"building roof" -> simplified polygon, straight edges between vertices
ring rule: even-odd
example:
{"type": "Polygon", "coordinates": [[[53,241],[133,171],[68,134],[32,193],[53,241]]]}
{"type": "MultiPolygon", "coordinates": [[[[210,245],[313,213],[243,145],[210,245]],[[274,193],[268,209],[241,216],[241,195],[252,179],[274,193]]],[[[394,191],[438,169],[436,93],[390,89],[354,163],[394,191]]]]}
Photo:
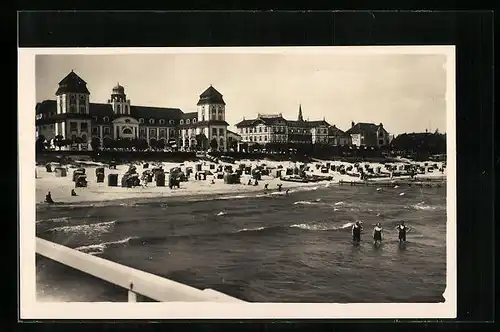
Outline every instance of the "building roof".
{"type": "Polygon", "coordinates": [[[44,101],[37,103],[36,107],[35,108],[36,114],[44,114],[57,113],[57,102],[54,100],[44,100],[44,101]]]}
{"type": "Polygon", "coordinates": [[[225,103],[223,99],[223,95],[210,85],[210,87],[205,90],[200,96],[200,98],[197,104],[197,105],[210,104],[220,104],[225,105],[225,103]]]}
{"type": "Polygon", "coordinates": [[[325,126],[329,127],[330,125],[329,123],[324,120],[318,120],[316,121],[308,121],[309,126],[312,127],[325,126]]]}
{"type": "Polygon", "coordinates": [[[139,118],[148,118],[172,120],[178,120],[182,118],[184,114],[181,109],[175,108],[163,108],[159,107],[139,106],[134,106],[130,105],[130,113],[132,117],[139,118]]]}
{"type": "Polygon", "coordinates": [[[308,122],[304,121],[293,121],[287,120],[287,125],[290,127],[304,128],[308,128],[309,127],[308,122]]]}
{"type": "Polygon", "coordinates": [[[226,130],[227,134],[233,135],[236,136],[241,137],[241,135],[237,133],[230,130],[226,130]]]}
{"type": "Polygon", "coordinates": [[[87,83],[75,73],[72,70],[68,75],[59,82],[59,87],[56,92],[56,96],[67,93],[81,93],[90,94],[86,86],[87,83]]]}
{"type": "Polygon", "coordinates": [[[198,114],[195,110],[195,112],[191,112],[183,113],[182,115],[182,119],[191,119],[196,118],[197,120],[198,114]]]}
{"type": "Polygon", "coordinates": [[[347,136],[346,132],[345,132],[338,128],[334,125],[328,128],[328,135],[333,136],[347,136]]]}
{"type": "Polygon", "coordinates": [[[380,128],[384,129],[382,124],[377,125],[372,123],[357,123],[349,129],[346,133],[350,135],[352,134],[369,133],[373,133],[375,132],[380,128]]]}

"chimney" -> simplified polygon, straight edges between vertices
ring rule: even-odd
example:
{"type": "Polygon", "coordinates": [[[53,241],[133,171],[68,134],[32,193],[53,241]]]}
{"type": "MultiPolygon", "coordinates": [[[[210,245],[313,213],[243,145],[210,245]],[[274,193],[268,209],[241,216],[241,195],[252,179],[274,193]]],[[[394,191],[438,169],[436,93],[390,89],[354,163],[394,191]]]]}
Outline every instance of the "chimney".
{"type": "Polygon", "coordinates": [[[354,121],[351,121],[351,127],[354,127],[355,125],[354,121]]]}
{"type": "Polygon", "coordinates": [[[381,127],[383,127],[383,124],[381,123],[378,125],[381,127]]]}

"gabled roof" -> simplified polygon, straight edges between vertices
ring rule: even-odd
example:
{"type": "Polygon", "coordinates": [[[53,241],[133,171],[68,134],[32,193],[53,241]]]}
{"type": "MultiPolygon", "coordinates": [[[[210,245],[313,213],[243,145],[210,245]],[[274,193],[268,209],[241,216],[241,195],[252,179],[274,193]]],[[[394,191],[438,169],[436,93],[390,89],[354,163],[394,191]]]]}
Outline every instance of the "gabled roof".
{"type": "Polygon", "coordinates": [[[227,134],[230,134],[236,136],[241,137],[241,135],[230,130],[226,130],[227,134]]]}
{"type": "Polygon", "coordinates": [[[86,86],[87,83],[80,77],[75,73],[72,70],[68,75],[59,82],[59,87],[56,92],[56,96],[67,93],[81,93],[90,94],[86,86]]]}
{"type": "Polygon", "coordinates": [[[330,126],[328,129],[328,135],[333,136],[343,136],[348,135],[345,132],[338,128],[334,125],[335,126],[330,126]]]}
{"type": "Polygon", "coordinates": [[[256,119],[245,119],[235,124],[236,127],[245,127],[252,126],[256,119]]]}
{"type": "Polygon", "coordinates": [[[384,129],[383,128],[382,124],[377,125],[372,123],[358,123],[353,126],[353,127],[349,129],[346,133],[350,135],[352,134],[369,133],[374,133],[380,128],[384,129]]]}
{"type": "Polygon", "coordinates": [[[205,90],[200,96],[200,98],[197,104],[197,105],[208,104],[221,104],[225,105],[225,103],[223,99],[223,95],[210,85],[210,87],[205,90]]]}

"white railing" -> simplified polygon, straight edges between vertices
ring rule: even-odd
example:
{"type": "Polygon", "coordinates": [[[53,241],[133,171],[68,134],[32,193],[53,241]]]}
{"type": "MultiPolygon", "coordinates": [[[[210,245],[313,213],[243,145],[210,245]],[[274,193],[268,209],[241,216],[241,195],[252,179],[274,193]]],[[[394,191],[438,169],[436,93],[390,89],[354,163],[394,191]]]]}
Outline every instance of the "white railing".
{"type": "Polygon", "coordinates": [[[37,237],[36,240],[36,253],[40,255],[65,265],[119,286],[128,290],[128,302],[137,302],[137,294],[141,295],[159,302],[171,302],[175,301],[188,302],[245,302],[227,295],[211,289],[200,290],[156,275],[135,269],[66,247],[37,237]]]}

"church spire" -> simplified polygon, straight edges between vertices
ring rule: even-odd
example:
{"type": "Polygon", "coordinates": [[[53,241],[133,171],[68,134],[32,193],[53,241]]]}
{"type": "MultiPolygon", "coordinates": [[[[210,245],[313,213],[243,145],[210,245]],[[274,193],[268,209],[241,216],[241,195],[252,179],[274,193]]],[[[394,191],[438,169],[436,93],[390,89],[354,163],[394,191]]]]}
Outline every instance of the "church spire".
{"type": "Polygon", "coordinates": [[[298,117],[298,121],[303,121],[303,116],[301,106],[301,104],[299,104],[299,110],[298,117]]]}

